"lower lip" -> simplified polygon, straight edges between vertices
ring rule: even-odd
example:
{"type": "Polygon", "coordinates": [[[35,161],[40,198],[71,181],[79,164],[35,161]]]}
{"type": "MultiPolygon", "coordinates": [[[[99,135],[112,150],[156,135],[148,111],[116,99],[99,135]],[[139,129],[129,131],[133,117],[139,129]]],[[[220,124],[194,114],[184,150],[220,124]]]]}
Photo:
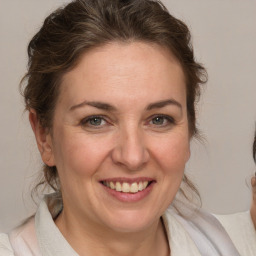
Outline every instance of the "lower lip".
{"type": "Polygon", "coordinates": [[[100,183],[107,192],[112,196],[122,202],[137,202],[143,199],[148,196],[151,191],[152,190],[155,183],[156,182],[151,182],[151,184],[145,189],[136,193],[130,193],[120,192],[107,187],[101,183],[100,183]]]}

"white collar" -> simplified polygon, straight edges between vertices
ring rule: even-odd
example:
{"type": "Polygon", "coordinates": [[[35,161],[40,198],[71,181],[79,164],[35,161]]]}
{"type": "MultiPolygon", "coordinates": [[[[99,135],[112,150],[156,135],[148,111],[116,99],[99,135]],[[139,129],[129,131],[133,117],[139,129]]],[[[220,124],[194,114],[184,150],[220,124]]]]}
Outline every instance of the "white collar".
{"type": "MultiPolygon", "coordinates": [[[[172,256],[231,256],[240,256],[228,235],[218,220],[212,215],[200,210],[196,210],[186,204],[179,204],[179,210],[182,210],[183,217],[175,211],[173,207],[170,207],[163,216],[163,220],[168,238],[172,256]]],[[[40,204],[34,219],[13,231],[10,235],[10,241],[17,256],[79,256],[70,245],[54,223],[54,218],[59,214],[62,209],[62,202],[60,198],[57,194],[51,194],[45,196],[40,204]],[[33,242],[35,237],[36,232],[37,242],[33,242]]]]}
{"type": "Polygon", "coordinates": [[[73,249],[64,237],[55,224],[53,220],[56,216],[62,209],[62,202],[56,194],[51,194],[44,197],[44,200],[40,204],[37,212],[35,216],[36,233],[38,240],[38,242],[42,255],[53,256],[79,256],[73,249]],[[51,213],[48,209],[52,207],[54,201],[54,208],[51,209],[51,213]]]}

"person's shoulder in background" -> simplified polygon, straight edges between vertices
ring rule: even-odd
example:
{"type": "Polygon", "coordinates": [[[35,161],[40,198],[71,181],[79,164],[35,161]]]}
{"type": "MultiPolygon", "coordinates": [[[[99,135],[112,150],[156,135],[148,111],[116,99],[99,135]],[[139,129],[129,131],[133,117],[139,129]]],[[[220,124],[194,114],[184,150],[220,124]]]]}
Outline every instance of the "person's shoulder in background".
{"type": "Polygon", "coordinates": [[[215,215],[215,216],[221,223],[229,235],[241,255],[255,255],[256,249],[256,233],[253,222],[252,221],[251,216],[249,211],[245,212],[241,212],[233,214],[225,215],[215,215]]]}
{"type": "Polygon", "coordinates": [[[14,253],[11,247],[11,246],[8,235],[3,233],[0,233],[0,255],[3,256],[14,256],[14,253]]]}

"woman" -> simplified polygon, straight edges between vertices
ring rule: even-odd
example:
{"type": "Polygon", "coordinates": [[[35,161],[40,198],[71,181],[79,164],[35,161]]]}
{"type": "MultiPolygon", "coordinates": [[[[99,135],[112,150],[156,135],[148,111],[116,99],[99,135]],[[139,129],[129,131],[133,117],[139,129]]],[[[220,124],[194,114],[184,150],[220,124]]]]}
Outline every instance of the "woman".
{"type": "MultiPolygon", "coordinates": [[[[243,230],[247,234],[238,241],[232,241],[228,235],[236,234],[237,229],[227,232],[215,217],[196,208],[187,200],[191,191],[197,194],[194,185],[184,176],[184,169],[190,155],[189,143],[192,137],[197,135],[195,111],[195,104],[200,93],[200,86],[205,80],[205,69],[194,60],[193,51],[190,44],[190,34],[185,24],[171,16],[160,2],[139,0],[132,1],[84,0],[77,0],[51,14],[45,21],[43,26],[31,41],[28,48],[29,58],[29,67],[25,79],[27,84],[23,92],[31,124],[43,162],[45,182],[57,192],[44,197],[35,216],[8,235],[1,235],[0,255],[134,255],[157,255],[162,256],[173,255],[254,255],[256,243],[242,239],[248,236],[252,237],[256,234],[249,215],[243,215],[246,226],[243,230]]],[[[222,219],[223,225],[231,222],[222,219]]]]}
{"type": "MultiPolygon", "coordinates": [[[[253,221],[255,229],[256,229],[256,173],[255,171],[255,176],[251,179],[251,183],[253,192],[253,198],[251,208],[250,214],[251,212],[251,217],[253,221]]],[[[256,162],[256,131],[255,131],[253,147],[253,157],[255,164],[256,162]]]]}

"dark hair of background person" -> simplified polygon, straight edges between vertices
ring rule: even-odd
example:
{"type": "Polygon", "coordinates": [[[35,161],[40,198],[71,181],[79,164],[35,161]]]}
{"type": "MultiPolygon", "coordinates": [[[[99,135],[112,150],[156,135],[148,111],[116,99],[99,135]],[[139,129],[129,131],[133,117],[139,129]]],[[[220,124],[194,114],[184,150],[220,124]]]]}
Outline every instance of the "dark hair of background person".
{"type": "MultiPolygon", "coordinates": [[[[195,107],[200,95],[200,85],[206,82],[207,78],[207,74],[203,66],[195,61],[193,50],[191,43],[191,36],[187,26],[181,21],[172,16],[160,1],[146,0],[76,0],[63,7],[58,9],[47,17],[38,33],[33,37],[28,46],[28,70],[21,82],[21,92],[24,97],[26,110],[34,109],[36,111],[40,124],[51,132],[54,111],[60,90],[61,80],[64,74],[71,70],[77,65],[84,54],[94,48],[103,46],[112,42],[128,43],[133,42],[142,42],[160,45],[167,48],[176,58],[181,65],[184,72],[186,81],[187,109],[188,114],[189,130],[191,137],[198,135],[196,123],[196,111],[195,107]]],[[[45,165],[43,168],[43,176],[37,187],[40,185],[49,185],[56,191],[60,191],[60,186],[56,167],[50,167],[45,165]]],[[[184,176],[183,183],[200,197],[196,188],[188,178],[184,176]]],[[[188,193],[187,195],[181,187],[180,192],[188,199],[188,193]]]]}
{"type": "Polygon", "coordinates": [[[256,162],[256,129],[255,132],[254,137],[253,150],[253,157],[255,164],[256,162]]]}

